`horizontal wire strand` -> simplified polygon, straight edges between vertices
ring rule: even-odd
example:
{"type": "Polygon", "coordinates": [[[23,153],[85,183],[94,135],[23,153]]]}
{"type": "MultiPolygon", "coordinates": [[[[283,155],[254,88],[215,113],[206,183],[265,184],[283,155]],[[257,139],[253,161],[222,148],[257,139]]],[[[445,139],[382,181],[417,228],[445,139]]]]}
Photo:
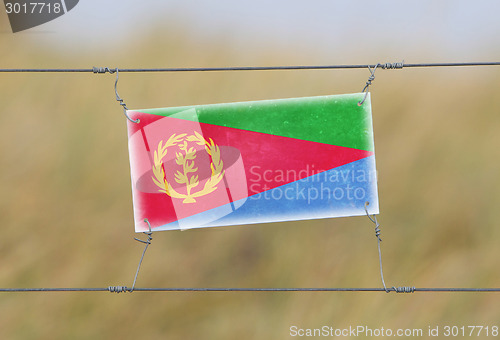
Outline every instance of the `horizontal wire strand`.
{"type": "Polygon", "coordinates": [[[193,67],[171,68],[85,68],[81,69],[61,68],[30,68],[22,69],[18,68],[6,69],[0,69],[0,72],[21,73],[27,73],[31,72],[36,73],[52,72],[65,73],[105,73],[111,70],[117,70],[120,72],[188,72],[223,71],[257,71],[280,70],[313,70],[336,69],[358,69],[373,68],[377,65],[384,69],[392,69],[430,67],[449,67],[472,66],[500,66],[500,62],[447,62],[445,63],[390,63],[366,64],[344,65],[310,65],[288,66],[251,66],[247,67],[243,66],[231,67],[193,67]],[[402,67],[391,67],[388,65],[394,65],[397,64],[402,67]]]}
{"type": "MultiPolygon", "coordinates": [[[[140,291],[145,292],[382,292],[386,293],[385,288],[141,288],[135,287],[132,292],[140,291]]],[[[0,288],[0,292],[73,292],[131,292],[127,287],[119,286],[120,289],[114,289],[118,287],[111,286],[106,288],[0,288]]],[[[401,289],[395,290],[396,293],[433,292],[500,292],[500,288],[421,288],[409,287],[408,292],[401,289]]]]}

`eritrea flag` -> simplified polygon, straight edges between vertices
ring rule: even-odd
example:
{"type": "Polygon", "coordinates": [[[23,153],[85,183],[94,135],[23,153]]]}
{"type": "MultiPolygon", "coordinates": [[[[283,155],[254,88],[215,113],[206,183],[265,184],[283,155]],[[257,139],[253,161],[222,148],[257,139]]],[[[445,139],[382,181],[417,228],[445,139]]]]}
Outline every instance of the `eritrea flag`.
{"type": "Polygon", "coordinates": [[[364,206],[368,201],[370,214],[378,214],[378,201],[370,97],[360,106],[364,93],[274,100],[128,111],[128,115],[139,123],[128,122],[129,149],[135,224],[136,232],[147,231],[146,217],[154,230],[170,230],[361,215],[365,214],[364,206]]]}

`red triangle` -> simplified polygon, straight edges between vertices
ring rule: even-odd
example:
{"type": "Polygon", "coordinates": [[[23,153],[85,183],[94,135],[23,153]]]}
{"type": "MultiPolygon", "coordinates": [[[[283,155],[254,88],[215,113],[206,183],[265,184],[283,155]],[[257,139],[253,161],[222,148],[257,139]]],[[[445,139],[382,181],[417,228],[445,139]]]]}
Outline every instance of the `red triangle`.
{"type": "MultiPolygon", "coordinates": [[[[249,196],[298,180],[347,164],[372,155],[374,152],[345,147],[262,133],[203,123],[199,123],[205,138],[212,138],[219,145],[232,146],[239,150],[245,169],[249,196]]],[[[233,197],[233,201],[239,198],[233,197]]]]}

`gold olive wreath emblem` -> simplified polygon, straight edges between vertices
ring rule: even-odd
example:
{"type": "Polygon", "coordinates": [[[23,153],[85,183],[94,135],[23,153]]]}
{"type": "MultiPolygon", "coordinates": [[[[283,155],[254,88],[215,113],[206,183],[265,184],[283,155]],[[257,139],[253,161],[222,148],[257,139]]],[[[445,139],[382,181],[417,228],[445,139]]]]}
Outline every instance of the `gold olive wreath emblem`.
{"type": "Polygon", "coordinates": [[[154,152],[153,179],[154,183],[160,188],[158,191],[175,198],[183,199],[183,203],[196,203],[195,198],[206,195],[217,189],[217,185],[224,176],[223,163],[220,157],[220,149],[211,138],[207,142],[203,136],[195,131],[193,135],[181,134],[173,134],[163,145],[163,140],[159,142],[157,151],[154,152]],[[199,185],[198,175],[189,176],[190,173],[195,173],[198,169],[195,165],[196,151],[194,147],[188,147],[188,142],[194,142],[201,146],[205,146],[205,149],[211,159],[211,176],[205,184],[202,190],[195,192],[191,190],[199,185]],[[175,174],[175,181],[180,184],[184,184],[186,188],[186,194],[180,193],[175,190],[167,180],[165,174],[162,164],[163,159],[167,154],[168,148],[177,145],[181,151],[176,153],[176,163],[182,167],[182,171],[178,170],[175,174]]]}

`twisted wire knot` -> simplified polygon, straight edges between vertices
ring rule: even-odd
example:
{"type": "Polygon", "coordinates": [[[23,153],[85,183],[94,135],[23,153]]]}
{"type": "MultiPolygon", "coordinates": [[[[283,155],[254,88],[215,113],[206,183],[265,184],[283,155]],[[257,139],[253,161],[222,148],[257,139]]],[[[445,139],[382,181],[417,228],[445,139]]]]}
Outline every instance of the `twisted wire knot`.
{"type": "MultiPolygon", "coordinates": [[[[408,286],[409,287],[392,287],[392,290],[397,293],[413,293],[415,292],[415,288],[413,285],[412,287],[408,286]]],[[[387,292],[389,292],[388,290],[387,292]]]]}
{"type": "Polygon", "coordinates": [[[129,292],[130,290],[125,286],[109,286],[108,289],[108,291],[112,293],[116,293],[129,292]]]}
{"type": "Polygon", "coordinates": [[[369,202],[365,202],[365,207],[364,205],[365,211],[366,213],[371,222],[375,224],[375,235],[380,243],[382,241],[381,236],[380,238],[381,232],[380,225],[375,215],[371,216],[370,215],[368,212],[367,208],[369,204],[369,202]]]}
{"type": "Polygon", "coordinates": [[[383,69],[402,69],[404,66],[404,61],[400,62],[390,63],[379,64],[379,68],[380,67],[383,69]]]}
{"type": "Polygon", "coordinates": [[[109,73],[112,74],[116,72],[116,69],[111,69],[108,67],[93,67],[92,71],[93,71],[94,74],[100,73],[99,74],[109,73]]]}
{"type": "Polygon", "coordinates": [[[126,103],[124,103],[124,100],[120,97],[119,96],[117,92],[116,93],[116,101],[118,101],[119,105],[121,105],[123,108],[126,115],[126,110],[128,110],[127,105],[126,107],[126,103]]]}
{"type": "Polygon", "coordinates": [[[368,95],[369,90],[368,89],[372,82],[375,78],[375,72],[377,68],[381,64],[376,64],[373,69],[372,69],[369,65],[368,68],[371,74],[370,75],[362,91],[362,93],[364,93],[365,94],[363,98],[359,103],[358,101],[358,106],[362,106],[365,101],[368,95]]]}
{"type": "Polygon", "coordinates": [[[372,81],[375,79],[375,75],[372,73],[369,77],[362,92],[366,92],[365,91],[370,85],[372,85],[372,81]]]}
{"type": "Polygon", "coordinates": [[[375,72],[377,68],[388,69],[402,69],[404,66],[404,61],[400,62],[390,63],[377,63],[372,69],[370,65],[368,65],[368,68],[371,74],[366,82],[364,87],[362,91],[365,94],[363,98],[359,103],[358,101],[358,106],[361,106],[365,101],[368,95],[369,89],[369,88],[372,84],[372,83],[375,78],[375,72]]]}
{"type": "Polygon", "coordinates": [[[143,232],[143,234],[147,235],[147,240],[142,240],[137,238],[133,238],[137,241],[148,245],[151,244],[152,238],[153,240],[152,236],[152,232],[150,231],[148,232],[143,232]]]}
{"type": "Polygon", "coordinates": [[[380,225],[379,226],[378,221],[375,227],[375,235],[379,241],[383,241],[382,240],[380,236],[381,232],[380,225]]]}

